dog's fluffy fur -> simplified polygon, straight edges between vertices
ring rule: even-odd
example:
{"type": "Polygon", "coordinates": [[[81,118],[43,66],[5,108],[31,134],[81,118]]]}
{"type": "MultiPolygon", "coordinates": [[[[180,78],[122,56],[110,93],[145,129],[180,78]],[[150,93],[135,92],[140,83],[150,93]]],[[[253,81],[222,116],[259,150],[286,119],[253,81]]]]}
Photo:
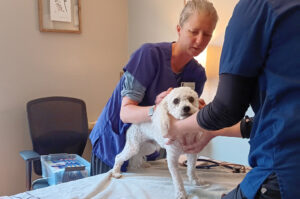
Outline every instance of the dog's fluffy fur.
{"type": "MultiPolygon", "coordinates": [[[[122,152],[116,156],[114,166],[112,170],[112,176],[116,178],[121,177],[120,168],[125,161],[135,156],[139,159],[142,159],[142,156],[152,153],[154,150],[145,150],[146,148],[150,149],[154,141],[162,147],[166,149],[168,166],[170,172],[172,177],[175,190],[175,197],[178,199],[183,199],[187,198],[182,179],[178,169],[178,157],[184,153],[179,143],[176,141],[170,145],[166,145],[166,140],[163,136],[167,134],[169,126],[169,113],[176,119],[184,119],[197,111],[199,106],[198,96],[195,91],[188,87],[180,87],[178,88],[174,88],[162,101],[157,107],[152,117],[152,121],[138,124],[133,124],[128,130],[126,136],[126,143],[122,152]]],[[[197,177],[195,171],[195,167],[197,156],[196,154],[187,154],[187,174],[190,182],[194,184],[200,185],[201,183],[197,177]]],[[[136,166],[141,166],[141,161],[135,161],[136,166]]]]}

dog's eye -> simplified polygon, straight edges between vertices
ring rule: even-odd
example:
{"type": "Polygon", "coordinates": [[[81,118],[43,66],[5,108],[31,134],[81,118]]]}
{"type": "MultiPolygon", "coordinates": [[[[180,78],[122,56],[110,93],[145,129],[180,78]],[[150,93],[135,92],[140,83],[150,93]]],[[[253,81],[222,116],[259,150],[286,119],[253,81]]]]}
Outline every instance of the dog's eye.
{"type": "Polygon", "coordinates": [[[178,104],[180,102],[179,98],[175,98],[173,101],[174,104],[178,104]]]}
{"type": "Polygon", "coordinates": [[[194,98],[193,97],[189,97],[188,99],[190,103],[193,103],[194,102],[194,98]]]}

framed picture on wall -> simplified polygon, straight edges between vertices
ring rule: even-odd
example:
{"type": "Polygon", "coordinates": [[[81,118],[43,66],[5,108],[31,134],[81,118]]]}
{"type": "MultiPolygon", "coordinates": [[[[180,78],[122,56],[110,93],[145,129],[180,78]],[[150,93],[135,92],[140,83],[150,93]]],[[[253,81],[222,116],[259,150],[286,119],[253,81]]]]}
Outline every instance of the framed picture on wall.
{"type": "Polygon", "coordinates": [[[40,32],[51,32],[72,33],[81,33],[81,0],[38,0],[39,25],[40,32]]]}

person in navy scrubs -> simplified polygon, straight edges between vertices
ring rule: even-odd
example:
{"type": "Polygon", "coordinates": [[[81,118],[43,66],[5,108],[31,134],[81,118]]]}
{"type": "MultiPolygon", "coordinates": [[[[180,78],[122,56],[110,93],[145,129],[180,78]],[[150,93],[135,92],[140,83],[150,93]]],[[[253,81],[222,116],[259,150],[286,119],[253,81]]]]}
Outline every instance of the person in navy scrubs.
{"type": "Polygon", "coordinates": [[[236,6],[227,28],[220,62],[219,83],[216,95],[212,102],[195,114],[184,120],[172,120],[168,136],[172,140],[178,139],[186,152],[197,153],[215,136],[250,137],[249,163],[252,168],[237,188],[223,197],[223,199],[244,198],[251,199],[255,198],[290,199],[300,198],[300,90],[300,0],[240,0],[236,6]],[[247,134],[241,133],[238,122],[242,119],[250,104],[255,114],[251,131],[247,134]],[[227,127],[223,130],[218,130],[227,127]],[[202,131],[203,133],[196,133],[202,131]]]}
{"type": "MultiPolygon", "coordinates": [[[[177,26],[178,38],[177,42],[151,43],[147,43],[143,45],[131,55],[130,60],[124,68],[124,74],[118,84],[109,100],[98,119],[90,135],[90,139],[93,147],[91,161],[91,174],[94,175],[106,172],[113,167],[116,155],[122,151],[125,145],[125,138],[126,132],[132,123],[139,123],[151,120],[151,115],[155,108],[155,101],[160,101],[160,99],[168,93],[164,91],[171,87],[178,87],[185,84],[193,87],[200,97],[201,96],[206,78],[205,70],[194,58],[204,50],[210,41],[218,19],[217,13],[212,4],[206,0],[192,0],[186,4],[180,16],[179,25],[177,26]]],[[[154,153],[147,157],[154,160],[159,154],[153,150],[154,153]]],[[[121,170],[125,172],[128,163],[124,163],[121,170]]]]}

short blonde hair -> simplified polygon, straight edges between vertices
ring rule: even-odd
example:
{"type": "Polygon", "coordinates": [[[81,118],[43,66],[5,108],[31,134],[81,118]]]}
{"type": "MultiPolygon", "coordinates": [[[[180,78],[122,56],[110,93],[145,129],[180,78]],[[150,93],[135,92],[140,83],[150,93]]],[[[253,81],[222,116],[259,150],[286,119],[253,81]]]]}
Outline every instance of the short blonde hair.
{"type": "Polygon", "coordinates": [[[203,12],[207,13],[212,19],[216,24],[218,20],[218,16],[217,12],[212,3],[207,0],[188,0],[182,11],[180,15],[179,24],[182,28],[184,24],[189,17],[196,12],[200,13],[203,12]]]}

